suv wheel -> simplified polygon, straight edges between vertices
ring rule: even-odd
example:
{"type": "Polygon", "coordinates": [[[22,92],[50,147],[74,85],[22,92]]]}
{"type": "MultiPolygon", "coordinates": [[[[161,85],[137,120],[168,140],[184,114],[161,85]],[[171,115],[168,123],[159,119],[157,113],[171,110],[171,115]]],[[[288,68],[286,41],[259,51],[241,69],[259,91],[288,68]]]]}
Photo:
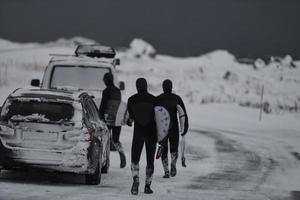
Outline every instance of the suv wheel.
{"type": "Polygon", "coordinates": [[[100,147],[99,156],[99,161],[96,168],[95,172],[92,174],[86,174],[85,177],[85,183],[88,185],[97,185],[101,183],[101,176],[102,160],[102,147],[100,147]]]}
{"type": "Polygon", "coordinates": [[[110,164],[110,141],[107,142],[106,151],[106,161],[104,166],[102,167],[101,172],[104,173],[108,173],[110,164]]]}

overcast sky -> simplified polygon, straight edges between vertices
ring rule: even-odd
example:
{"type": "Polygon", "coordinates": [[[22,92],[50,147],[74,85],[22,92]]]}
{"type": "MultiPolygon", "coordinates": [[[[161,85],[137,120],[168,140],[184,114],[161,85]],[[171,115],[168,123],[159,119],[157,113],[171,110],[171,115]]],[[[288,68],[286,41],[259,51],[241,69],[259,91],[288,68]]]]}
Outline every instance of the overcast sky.
{"type": "Polygon", "coordinates": [[[114,46],[127,46],[132,39],[136,37],[142,38],[150,42],[160,53],[183,56],[198,55],[216,49],[227,49],[236,55],[245,56],[275,55],[290,54],[300,57],[300,0],[147,0],[25,0],[0,0],[0,38],[23,42],[34,41],[44,42],[62,37],[82,36],[94,39],[101,43],[114,46]]]}

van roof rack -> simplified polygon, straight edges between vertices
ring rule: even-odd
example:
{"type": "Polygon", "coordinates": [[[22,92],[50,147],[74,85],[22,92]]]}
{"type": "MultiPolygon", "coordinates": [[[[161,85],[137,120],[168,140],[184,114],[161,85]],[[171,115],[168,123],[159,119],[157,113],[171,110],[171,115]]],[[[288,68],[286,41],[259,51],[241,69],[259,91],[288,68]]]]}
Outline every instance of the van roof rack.
{"type": "Polygon", "coordinates": [[[97,44],[94,44],[90,45],[78,45],[78,46],[75,51],[75,56],[77,56],[84,55],[89,57],[104,58],[109,58],[111,59],[115,57],[116,56],[116,52],[114,48],[107,46],[105,46],[97,44]]]}

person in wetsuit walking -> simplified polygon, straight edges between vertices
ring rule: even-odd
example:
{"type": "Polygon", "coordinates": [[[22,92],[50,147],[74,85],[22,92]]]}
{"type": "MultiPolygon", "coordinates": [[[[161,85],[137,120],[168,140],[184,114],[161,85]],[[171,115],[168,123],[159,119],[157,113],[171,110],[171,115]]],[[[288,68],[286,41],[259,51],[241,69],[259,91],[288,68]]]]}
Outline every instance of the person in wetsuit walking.
{"type": "Polygon", "coordinates": [[[186,111],[185,106],[180,96],[176,95],[177,94],[172,93],[172,81],[167,79],[163,81],[162,88],[163,86],[163,93],[157,97],[157,104],[166,108],[170,115],[170,127],[169,132],[165,140],[161,143],[162,147],[162,153],[161,158],[164,170],[164,178],[169,178],[170,176],[175,177],[177,172],[176,168],[176,164],[178,156],[179,136],[179,129],[177,115],[177,105],[181,106],[184,111],[185,115],[185,120],[184,129],[181,135],[182,137],[187,133],[188,127],[188,119],[186,111]],[[171,174],[169,169],[168,152],[168,144],[169,142],[171,157],[171,174]]]}
{"type": "Polygon", "coordinates": [[[157,138],[156,133],[156,125],[154,119],[154,107],[156,103],[156,98],[147,91],[147,81],[143,78],[139,78],[136,82],[137,94],[131,96],[128,100],[128,110],[130,118],[134,123],[134,130],[132,143],[131,154],[131,169],[133,178],[133,182],[131,192],[134,196],[138,194],[139,180],[139,164],[140,158],[144,144],[146,148],[146,158],[147,162],[146,171],[146,177],[145,184],[144,193],[148,194],[153,193],[151,188],[152,178],[154,170],[154,160],[156,148],[156,142],[157,138]]]}

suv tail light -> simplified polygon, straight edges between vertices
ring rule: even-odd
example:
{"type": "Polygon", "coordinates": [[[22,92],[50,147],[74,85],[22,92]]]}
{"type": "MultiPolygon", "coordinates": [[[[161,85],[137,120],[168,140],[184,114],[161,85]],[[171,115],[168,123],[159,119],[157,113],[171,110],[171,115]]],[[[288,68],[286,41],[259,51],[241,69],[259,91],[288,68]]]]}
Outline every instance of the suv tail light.
{"type": "Polygon", "coordinates": [[[93,128],[87,128],[87,133],[86,134],[88,135],[88,139],[86,140],[91,141],[93,140],[93,136],[94,130],[93,128]]]}

